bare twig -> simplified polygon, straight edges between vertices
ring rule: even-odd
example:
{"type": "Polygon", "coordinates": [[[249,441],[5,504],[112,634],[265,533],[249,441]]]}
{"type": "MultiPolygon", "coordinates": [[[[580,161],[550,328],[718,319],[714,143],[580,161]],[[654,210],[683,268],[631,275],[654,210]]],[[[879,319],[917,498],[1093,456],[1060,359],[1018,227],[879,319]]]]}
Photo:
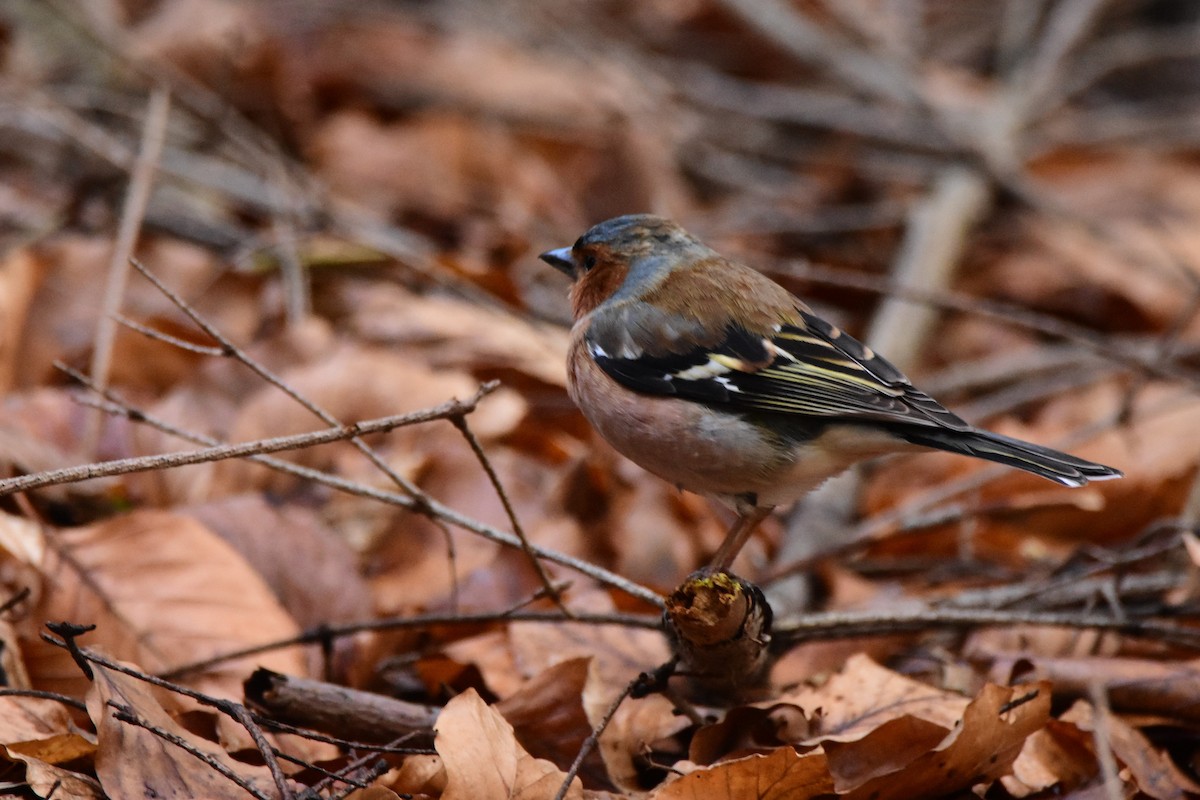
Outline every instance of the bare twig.
{"type": "MultiPolygon", "coordinates": [[[[352,761],[343,768],[342,773],[358,775],[361,782],[369,784],[386,773],[391,768],[386,759],[379,758],[377,754],[369,752],[352,761]]],[[[324,786],[332,785],[334,779],[324,778],[310,789],[314,792],[320,792],[324,786]]],[[[330,794],[328,800],[342,800],[352,793],[352,788],[348,787],[344,792],[330,794]]],[[[337,780],[346,780],[338,775],[337,780]]]]}
{"type": "Polygon", "coordinates": [[[308,277],[298,251],[296,224],[297,212],[289,172],[279,161],[272,163],[272,171],[276,179],[268,184],[269,191],[278,196],[277,206],[281,209],[272,215],[271,225],[275,240],[274,249],[280,264],[280,272],[285,291],[287,320],[293,325],[298,324],[311,312],[311,295],[308,283],[308,277]]]}
{"type": "MultiPolygon", "coordinates": [[[[131,259],[132,265],[183,313],[206,334],[219,343],[225,354],[247,367],[255,374],[284,393],[319,419],[332,427],[343,425],[334,416],[304,396],[234,343],[173,290],[162,282],[147,268],[136,259],[131,259]]],[[[426,495],[417,487],[390,467],[379,455],[356,435],[348,439],[372,464],[396,484],[407,492],[423,506],[426,495]]]]}
{"type": "MultiPolygon", "coordinates": [[[[369,780],[362,780],[348,776],[343,769],[343,773],[334,772],[309,761],[295,757],[281,751],[277,748],[273,748],[276,757],[280,759],[312,771],[322,776],[322,785],[330,785],[338,782],[343,783],[352,789],[366,789],[370,787],[369,780]]],[[[366,757],[368,761],[372,759],[380,760],[377,755],[372,754],[366,757]]],[[[386,772],[388,767],[385,760],[383,771],[379,773],[386,772]]],[[[377,775],[369,779],[373,780],[377,775]]]]}
{"type": "Polygon", "coordinates": [[[1110,800],[1122,800],[1126,796],[1123,783],[1119,777],[1118,766],[1113,752],[1109,728],[1111,716],[1111,708],[1105,687],[1097,679],[1089,682],[1088,689],[1093,708],[1093,734],[1096,756],[1099,763],[1106,797],[1110,800]]]}
{"type": "Polygon", "coordinates": [[[1030,58],[1023,62],[1022,67],[1010,82],[1008,100],[1014,104],[1018,124],[1014,133],[1027,124],[1033,116],[1046,113],[1045,102],[1051,94],[1054,86],[1060,83],[1066,58],[1080,43],[1111,0],[1066,0],[1051,5],[1049,16],[1044,25],[1044,32],[1030,58]]]}
{"type": "MultiPolygon", "coordinates": [[[[219,357],[225,354],[223,349],[219,347],[199,345],[142,324],[123,315],[118,314],[113,316],[117,322],[126,327],[137,332],[150,339],[168,344],[185,351],[208,356],[219,357]]],[[[98,382],[93,388],[97,391],[101,391],[103,387],[98,382]]]]}
{"type": "MultiPolygon", "coordinates": [[[[161,281],[135,258],[132,265],[206,334],[219,343],[223,354],[238,361],[268,383],[278,388],[304,408],[327,424],[333,426],[342,425],[333,415],[303,395],[234,343],[175,292],[161,281]]],[[[411,509],[429,518],[442,533],[446,542],[450,574],[451,599],[457,606],[458,594],[458,582],[455,549],[452,536],[442,520],[430,511],[431,498],[413,483],[398,473],[372,448],[357,435],[348,439],[371,463],[394,483],[411,496],[414,502],[411,509]]]]}
{"type": "MultiPolygon", "coordinates": [[[[69,649],[73,656],[87,664],[92,663],[152,685],[190,698],[225,715],[238,722],[250,733],[268,766],[284,800],[294,796],[285,776],[279,767],[274,749],[270,747],[259,725],[262,720],[240,703],[215,697],[148,674],[129,666],[107,658],[87,648],[79,647],[71,636],[64,638],[43,633],[42,638],[51,644],[69,649]]],[[[207,764],[233,780],[231,774],[190,744],[168,733],[141,721],[133,710],[110,701],[109,704],[130,718],[117,717],[123,721],[143,727],[199,757],[207,764]]],[[[257,797],[262,797],[256,791],[238,780],[238,784],[257,797]]],[[[63,623],[56,626],[60,631],[67,625],[63,623]]]]}
{"type": "Polygon", "coordinates": [[[544,567],[533,552],[527,536],[519,520],[506,491],[478,439],[470,429],[465,418],[460,416],[450,420],[466,440],[500,499],[514,533],[521,542],[521,546],[542,585],[546,595],[558,606],[565,616],[572,617],[573,613],[567,608],[560,594],[553,584],[544,567]]]}
{"type": "Polygon", "coordinates": [[[262,756],[267,767],[281,795],[281,800],[291,800],[294,796],[276,756],[276,752],[267,740],[262,730],[255,722],[245,706],[237,703],[231,703],[226,707],[227,711],[248,733],[262,756]]]}
{"type": "Polygon", "coordinates": [[[403,747],[399,745],[413,737],[407,735],[397,738],[386,744],[378,744],[347,739],[328,735],[309,729],[284,723],[261,716],[255,715],[255,720],[264,728],[285,733],[290,733],[313,741],[330,744],[354,751],[400,755],[430,755],[437,752],[429,748],[413,747],[403,747]]]}
{"type": "Polygon", "coordinates": [[[582,766],[584,761],[594,748],[598,745],[600,737],[605,731],[622,704],[644,681],[643,676],[639,675],[627,684],[621,692],[617,695],[581,745],[578,753],[569,768],[558,791],[554,796],[554,800],[564,800],[568,793],[582,766]]]}
{"type": "Polygon", "coordinates": [[[470,412],[482,398],[495,389],[498,383],[484,384],[472,397],[462,401],[452,400],[435,407],[414,413],[381,418],[300,434],[204,448],[185,452],[121,459],[53,470],[0,481],[0,496],[58,484],[79,482],[93,478],[147,471],[304,448],[391,430],[399,427],[447,418],[470,412]]]}
{"type": "Polygon", "coordinates": [[[566,622],[590,625],[613,625],[650,630],[662,630],[662,619],[656,616],[619,613],[566,615],[559,611],[494,612],[433,614],[386,618],[338,625],[327,625],[303,632],[299,635],[223,653],[200,661],[176,667],[161,676],[169,679],[206,670],[218,664],[282,648],[317,643],[332,638],[339,638],[369,631],[402,630],[454,625],[472,626],[503,622],[566,622]]]}
{"type": "Polygon", "coordinates": [[[1062,105],[1073,96],[1088,88],[1114,72],[1157,61],[1200,57],[1200,26],[1193,23],[1149,28],[1138,28],[1099,38],[1080,51],[1073,69],[1062,81],[1055,83],[1046,99],[1047,104],[1062,105]]]}
{"type": "MultiPolygon", "coordinates": [[[[131,707],[110,700],[108,704],[114,711],[113,716],[117,720],[143,729],[186,752],[194,757],[259,800],[272,800],[271,797],[223,763],[186,740],[143,719],[131,707]]],[[[285,793],[281,787],[281,795],[285,798],[293,797],[289,787],[285,793]]]]}
{"type": "Polygon", "coordinates": [[[0,614],[6,613],[25,601],[30,596],[32,591],[28,585],[17,591],[0,605],[0,614]]]}
{"type": "MultiPolygon", "coordinates": [[[[158,86],[150,94],[139,151],[133,164],[117,236],[110,259],[105,290],[94,336],[94,345],[90,372],[100,386],[107,386],[116,332],[114,316],[120,309],[128,280],[129,262],[141,228],[153,183],[154,172],[161,156],[170,107],[170,95],[165,88],[158,86]]],[[[99,436],[101,415],[97,412],[91,416],[84,438],[84,452],[93,452],[99,436]]]]}
{"type": "Polygon", "coordinates": [[[27,697],[55,701],[86,712],[87,708],[86,703],[82,700],[55,692],[29,689],[9,688],[0,688],[0,696],[27,697]]]}
{"type": "Polygon", "coordinates": [[[1133,637],[1165,641],[1182,646],[1200,649],[1200,630],[1193,627],[1143,619],[1120,620],[1109,616],[1092,614],[1051,613],[982,609],[925,609],[891,614],[844,612],[803,615],[775,627],[775,642],[791,644],[804,640],[854,638],[935,629],[967,629],[981,627],[1021,625],[1109,631],[1133,637]]]}

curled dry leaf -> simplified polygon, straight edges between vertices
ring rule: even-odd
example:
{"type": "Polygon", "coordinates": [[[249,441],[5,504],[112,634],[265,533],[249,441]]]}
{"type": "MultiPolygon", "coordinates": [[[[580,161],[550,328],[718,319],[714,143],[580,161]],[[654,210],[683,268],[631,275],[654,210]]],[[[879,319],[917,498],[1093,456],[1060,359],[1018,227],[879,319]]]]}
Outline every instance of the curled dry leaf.
{"type": "Polygon", "coordinates": [[[719,764],[711,768],[695,771],[663,786],[650,795],[650,800],[813,800],[830,797],[835,791],[823,753],[815,753],[800,757],[791,747],[776,749],[767,755],[754,755],[719,764]]]}
{"type": "MultiPolygon", "coordinates": [[[[886,670],[860,655],[849,660],[845,669],[819,687],[801,690],[784,697],[784,702],[761,704],[760,714],[744,708],[730,713],[756,729],[748,738],[721,724],[702,730],[693,743],[693,758],[714,759],[722,746],[743,749],[783,744],[781,750],[794,753],[788,743],[820,748],[804,758],[820,758],[805,764],[812,771],[818,763],[829,787],[822,790],[858,800],[939,796],[989,782],[1007,774],[1028,736],[1045,725],[1050,713],[1049,683],[1012,689],[988,684],[973,701],[941,691],[886,670]],[[789,706],[795,711],[792,715],[782,714],[789,706]]],[[[730,765],[739,764],[748,773],[738,779],[756,780],[763,761],[741,758],[692,774],[687,780],[699,780],[704,771],[730,776],[730,765]]]]}
{"type": "MultiPolygon", "coordinates": [[[[475,691],[469,690],[450,701],[442,711],[437,721],[435,745],[445,767],[446,783],[443,800],[476,800],[482,798],[517,800],[550,800],[565,780],[565,773],[550,762],[532,757],[517,742],[512,727],[499,712],[488,706],[475,691]]],[[[585,796],[577,777],[565,797],[580,800],[585,796]]]]}
{"type": "Polygon", "coordinates": [[[954,728],[970,701],[964,697],[940,690],[887,669],[863,655],[856,655],[848,659],[842,670],[817,687],[804,687],[780,696],[777,702],[795,705],[803,711],[807,718],[819,721],[811,741],[855,741],[885,722],[905,715],[930,722],[947,730],[954,728]]]}
{"type": "Polygon", "coordinates": [[[1168,755],[1152,745],[1145,735],[1121,718],[1110,714],[1098,715],[1092,705],[1083,701],[1078,701],[1060,718],[1063,723],[1075,725],[1084,731],[1095,732],[1100,724],[1105,727],[1105,737],[1115,756],[1129,771],[1138,790],[1157,800],[1182,800],[1200,795],[1200,784],[1183,773],[1168,755]]]}
{"type": "Polygon", "coordinates": [[[1013,765],[1012,774],[1001,778],[1001,783],[1009,793],[1019,798],[1053,789],[1057,794],[1071,791],[1095,779],[1100,772],[1094,749],[1093,735],[1072,724],[1051,718],[1043,729],[1035,732],[1029,737],[1013,765]]]}
{"type": "Polygon", "coordinates": [[[252,767],[235,761],[218,745],[189,732],[175,721],[155,696],[148,685],[128,675],[93,664],[95,680],[87,699],[89,714],[97,731],[98,746],[94,769],[109,797],[202,798],[245,800],[245,791],[196,756],[148,729],[116,718],[114,705],[125,708],[139,719],[158,730],[183,741],[268,795],[274,793],[274,785],[265,767],[252,767]]]}
{"type": "Polygon", "coordinates": [[[10,756],[25,763],[25,782],[37,797],[58,800],[104,800],[108,797],[99,782],[89,776],[10,751],[10,756]]]}
{"type": "MultiPolygon", "coordinates": [[[[261,579],[229,545],[192,518],[160,511],[138,511],[87,527],[54,531],[44,537],[33,527],[15,551],[6,541],[4,555],[8,563],[23,557],[38,571],[39,584],[34,606],[20,628],[28,665],[38,687],[77,696],[85,692],[88,683],[66,651],[41,641],[39,626],[46,619],[98,625],[84,640],[119,658],[134,658],[148,670],[162,671],[226,651],[296,635],[300,631],[261,579]]],[[[190,679],[191,684],[224,697],[241,696],[241,678],[255,665],[291,674],[306,675],[305,662],[295,647],[225,664],[190,679]]]]}
{"type": "MultiPolygon", "coordinates": [[[[24,763],[26,772],[25,781],[40,797],[71,798],[78,800],[100,800],[104,794],[99,784],[92,778],[61,766],[73,763],[78,764],[90,762],[97,751],[96,743],[75,732],[65,733],[73,728],[64,718],[56,729],[61,732],[48,735],[44,733],[28,740],[15,740],[6,738],[13,730],[0,722],[0,728],[7,728],[2,734],[3,751],[9,759],[24,763]]],[[[8,703],[0,704],[0,715],[6,716],[15,709],[16,722],[30,722],[31,703],[51,703],[63,711],[61,704],[31,698],[5,697],[0,700],[27,701],[20,710],[8,703]]],[[[58,714],[52,712],[40,720],[41,724],[59,723],[58,714]]]]}
{"type": "Polygon", "coordinates": [[[63,704],[53,700],[32,697],[14,696],[1,696],[0,701],[0,744],[44,739],[61,733],[68,729],[71,718],[67,709],[63,704]]]}
{"type": "Polygon", "coordinates": [[[1094,684],[1103,687],[1112,709],[1139,714],[1159,714],[1196,722],[1200,721],[1200,710],[1195,701],[1200,694],[1200,661],[1168,662],[1128,657],[1100,656],[1067,658],[1046,656],[1028,650],[1001,652],[993,650],[988,657],[993,659],[991,674],[998,680],[1017,672],[1022,680],[1033,678],[1050,681],[1059,695],[1086,697],[1094,684]]]}
{"type": "MultiPolygon", "coordinates": [[[[513,727],[515,735],[523,747],[536,757],[548,759],[563,769],[568,768],[592,729],[582,704],[582,696],[588,675],[590,659],[586,658],[575,658],[558,663],[537,674],[516,691],[496,704],[496,708],[513,727]]],[[[601,765],[592,762],[593,769],[601,765]]]]}
{"type": "Polygon", "coordinates": [[[990,684],[968,705],[959,724],[948,731],[943,741],[934,748],[909,762],[889,770],[861,770],[862,758],[876,761],[892,747],[900,746],[904,741],[872,734],[855,743],[825,743],[831,770],[841,791],[854,800],[881,800],[939,796],[989,783],[1008,773],[1028,736],[1045,725],[1049,717],[1051,685],[1044,683],[1025,687],[1002,687],[990,684]],[[845,775],[840,770],[849,762],[857,762],[845,775]],[[845,758],[850,750],[859,750],[851,759],[845,758]],[[1015,709],[1007,706],[1016,700],[1015,709]]]}

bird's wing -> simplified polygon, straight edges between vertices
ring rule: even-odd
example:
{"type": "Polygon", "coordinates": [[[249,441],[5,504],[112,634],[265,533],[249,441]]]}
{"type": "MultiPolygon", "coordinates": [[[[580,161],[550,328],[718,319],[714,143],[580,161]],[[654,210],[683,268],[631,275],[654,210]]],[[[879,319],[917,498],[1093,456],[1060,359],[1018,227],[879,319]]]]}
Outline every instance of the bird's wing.
{"type": "Polygon", "coordinates": [[[970,426],[913,385],[897,368],[842,331],[798,306],[789,323],[780,323],[763,332],[754,332],[731,322],[716,330],[644,303],[630,303],[592,321],[585,340],[591,356],[606,374],[627,388],[647,394],[671,396],[742,411],[756,411],[967,430],[970,426]]]}

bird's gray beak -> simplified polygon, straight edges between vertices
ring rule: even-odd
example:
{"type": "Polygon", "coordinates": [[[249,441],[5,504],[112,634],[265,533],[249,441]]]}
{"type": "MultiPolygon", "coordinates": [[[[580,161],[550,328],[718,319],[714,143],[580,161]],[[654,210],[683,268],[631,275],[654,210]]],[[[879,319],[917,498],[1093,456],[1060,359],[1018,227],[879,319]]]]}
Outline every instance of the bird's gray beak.
{"type": "Polygon", "coordinates": [[[539,255],[539,259],[552,266],[572,278],[575,278],[574,263],[571,257],[571,247],[563,247],[556,249],[547,251],[539,255]]]}

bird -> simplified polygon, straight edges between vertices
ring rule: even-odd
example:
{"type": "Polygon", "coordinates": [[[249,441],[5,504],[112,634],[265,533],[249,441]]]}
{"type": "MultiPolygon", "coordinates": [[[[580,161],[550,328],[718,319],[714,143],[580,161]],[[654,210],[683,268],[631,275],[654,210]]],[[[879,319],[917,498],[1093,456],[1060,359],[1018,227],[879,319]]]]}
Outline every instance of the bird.
{"type": "Polygon", "coordinates": [[[631,461],[681,489],[717,498],[734,508],[738,516],[707,568],[726,572],[756,527],[778,506],[789,504],[859,461],[891,453],[931,448],[1005,464],[1072,488],[1122,476],[1122,471],[1062,452],[972,426],[919,389],[882,356],[821,317],[788,290],[751,267],[720,255],[670,219],[648,214],[628,214],[595,224],[571,245],[543,252],[538,258],[572,278],[570,297],[573,319],[567,360],[568,394],[600,436],[631,461]]]}

